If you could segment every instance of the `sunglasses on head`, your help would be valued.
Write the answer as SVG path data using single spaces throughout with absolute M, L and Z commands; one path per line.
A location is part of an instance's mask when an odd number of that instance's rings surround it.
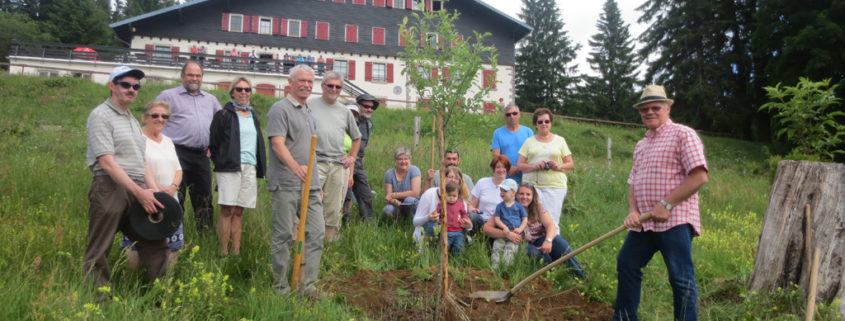
M 327 84 L 323 84 L 328 88 L 332 89 L 338 89 L 338 90 L 342 88 L 342 85 Z
M 505 117 L 511 117 L 515 116 L 519 114 L 519 112 L 511 112 L 509 113 L 504 113 Z
M 252 91 L 250 87 L 234 87 L 235 91 L 240 93 L 241 92 L 246 92 L 248 93 Z
M 538 124 L 547 124 L 551 123 L 551 120 L 539 120 L 535 123 Z
M 141 88 L 141 84 L 139 83 L 134 84 L 127 82 L 123 81 L 119 81 L 114 83 L 125 89 L 133 88 L 136 92 L 137 91 Z
M 157 119 L 160 117 L 165 120 L 168 120 L 170 116 L 167 114 L 149 114 L 148 116 L 152 118 L 153 119 Z

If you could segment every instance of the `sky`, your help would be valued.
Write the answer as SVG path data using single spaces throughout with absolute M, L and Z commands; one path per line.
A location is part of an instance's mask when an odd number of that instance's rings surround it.
M 581 45 L 581 49 L 578 51 L 576 60 L 579 72 L 593 75 L 597 74 L 588 66 L 587 59 L 591 49 L 588 42 L 591 37 L 598 32 L 596 25 L 603 10 L 604 0 L 556 0 L 564 24 L 564 28 L 568 33 L 570 40 Z M 648 26 L 636 23 L 641 13 L 635 9 L 642 4 L 645 0 L 617 0 L 624 22 L 629 25 L 629 31 L 632 37 L 637 38 Z M 519 20 L 518 14 L 521 10 L 522 0 L 481 0 L 498 10 Z M 641 47 L 635 39 L 634 43 L 637 49 Z

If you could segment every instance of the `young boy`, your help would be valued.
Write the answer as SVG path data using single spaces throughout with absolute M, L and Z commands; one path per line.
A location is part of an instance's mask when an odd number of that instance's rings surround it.
M 521 235 L 527 224 L 527 212 L 521 204 L 515 201 L 515 195 L 519 185 L 512 179 L 505 179 L 499 186 L 502 202 L 498 204 L 493 217 L 496 227 L 508 232 L 512 231 Z M 518 244 L 512 242 L 506 238 L 498 238 L 494 240 L 491 256 L 491 264 L 494 269 L 499 267 L 500 256 L 506 267 L 512 263 L 514 255 L 518 248 Z
M 463 234 L 464 226 L 472 226 L 466 210 L 466 203 L 459 198 L 460 185 L 453 183 L 449 183 L 445 186 L 446 194 L 445 200 L 447 204 L 447 222 L 443 224 L 443 218 L 441 214 L 440 224 L 446 225 L 447 230 L 448 246 L 449 252 L 455 256 L 459 256 L 464 248 L 464 238 Z M 442 207 L 442 203 L 438 203 L 436 212 L 441 213 Z

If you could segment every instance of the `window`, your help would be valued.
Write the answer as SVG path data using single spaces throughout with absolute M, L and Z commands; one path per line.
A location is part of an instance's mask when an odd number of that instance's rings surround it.
M 243 15 L 237 14 L 230 14 L 229 19 L 229 31 L 242 32 L 243 28 Z
M 87 79 L 91 79 L 91 73 L 89 72 L 73 72 L 72 75 L 72 77 L 77 78 Z
M 325 40 L 329 40 L 329 23 L 327 22 L 317 22 L 316 26 L 317 30 L 316 39 Z
M 372 27 L 372 43 L 376 45 L 384 45 L 385 43 L 385 28 L 376 27 Z
M 292 37 L 300 37 L 301 33 L 301 21 L 299 20 L 289 19 L 288 22 L 287 36 Z
M 372 66 L 372 80 L 375 81 L 384 82 L 387 80 L 386 73 L 386 65 L 382 63 L 373 63 Z
M 433 49 L 439 49 L 439 38 L 437 34 L 435 33 L 427 33 L 426 36 L 426 45 Z
M 345 41 L 348 42 L 358 42 L 358 27 L 354 25 L 346 25 L 345 32 Z
M 423 0 L 412 0 L 413 5 L 412 9 L 415 10 L 420 10 L 424 9 Z
M 439 0 L 432 0 L 432 11 L 438 11 L 443 9 L 443 1 Z
M 259 21 L 259 33 L 262 34 L 271 34 L 272 32 L 272 20 L 271 18 L 261 17 Z
M 431 73 L 427 71 L 425 67 L 421 66 L 418 66 L 417 69 L 418 73 L 420 73 L 421 78 L 427 80 L 431 79 Z
M 46 77 L 58 77 L 59 75 L 58 71 L 52 70 L 38 70 L 38 72 L 39 76 Z
M 333 69 L 342 75 L 347 76 L 348 74 L 348 62 L 343 60 L 335 60 L 334 62 Z
M 154 49 L 157 51 L 154 53 L 154 57 L 169 58 L 170 58 L 170 54 L 169 54 L 164 51 L 169 51 L 172 49 L 168 46 L 162 46 L 156 45 Z
M 392 1 L 392 6 L 393 8 L 404 9 L 405 5 L 405 0 L 390 0 L 388 1 Z

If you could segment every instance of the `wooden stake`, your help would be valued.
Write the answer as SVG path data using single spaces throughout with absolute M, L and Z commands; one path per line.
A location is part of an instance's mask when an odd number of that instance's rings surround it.
M 290 285 L 292 290 L 296 290 L 299 282 L 299 271 L 302 260 L 302 252 L 304 245 L 304 239 L 308 205 L 310 194 L 311 177 L 313 173 L 314 157 L 318 138 L 317 135 L 312 135 L 309 158 L 307 169 L 306 179 L 302 184 L 302 197 L 301 201 L 298 231 L 293 268 Z
M 811 209 L 810 205 L 806 203 L 805 210 L 805 235 L 804 254 L 806 258 L 805 262 L 805 266 L 808 270 L 812 268 L 812 251 L 811 253 L 812 245 L 812 230 Z
M 816 300 L 817 290 L 817 280 L 819 267 L 820 253 L 820 248 L 816 247 L 813 256 L 813 260 L 810 277 L 809 295 L 807 304 L 805 321 L 812 321 L 814 316 Z

